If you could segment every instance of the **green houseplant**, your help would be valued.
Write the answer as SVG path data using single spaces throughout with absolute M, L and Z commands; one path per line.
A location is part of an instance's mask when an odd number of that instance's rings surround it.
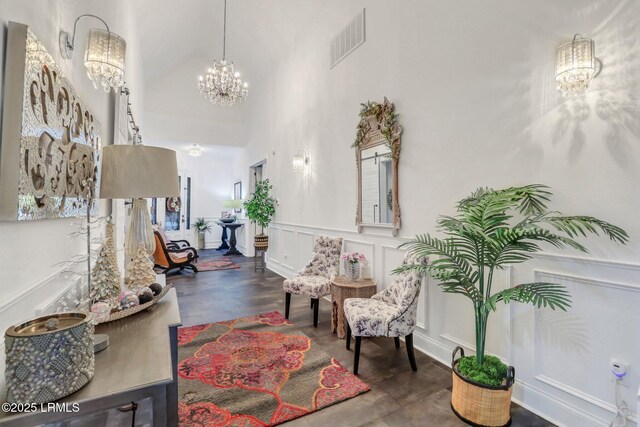
M 193 225 L 197 232 L 198 244 L 198 249 L 204 249 L 205 245 L 205 234 L 211 231 L 212 228 L 210 222 L 206 220 L 202 217 L 197 218 Z
M 457 203 L 456 216 L 440 216 L 437 222 L 437 229 L 445 234 L 445 238 L 437 238 L 425 233 L 402 245 L 415 256 L 432 256 L 430 265 L 407 265 L 397 268 L 394 272 L 413 270 L 425 273 L 439 281 L 438 285 L 444 292 L 464 295 L 472 302 L 475 318 L 475 356 L 461 358 L 452 364 L 454 380 L 452 407 L 458 416 L 477 425 L 504 425 L 511 421 L 509 412 L 513 371 L 496 358 L 485 354 L 485 342 L 489 315 L 497 309 L 499 303 L 519 302 L 566 311 L 570 306 L 570 296 L 562 284 L 541 282 L 527 283 L 492 293 L 494 272 L 512 264 L 522 263 L 530 259 L 533 254 L 541 250 L 539 243 L 548 243 L 560 249 L 568 247 L 584 252 L 588 250 L 574 238 L 601 232 L 615 242 L 625 244 L 628 240 L 627 232 L 617 226 L 590 216 L 565 216 L 558 212 L 547 210 L 547 203 L 552 195 L 546 186 L 536 184 L 497 190 L 481 188 Z M 501 408 L 481 409 L 488 402 L 478 402 L 477 408 L 463 408 L 474 394 L 469 385 L 508 393 Z M 481 400 L 482 392 L 475 395 Z M 472 395 L 459 396 L 468 392 Z
M 244 206 L 247 218 L 255 225 L 256 229 L 255 240 L 254 245 L 256 249 L 261 249 L 266 250 L 268 247 L 268 236 L 264 234 L 264 230 L 269 224 L 275 214 L 275 209 L 278 204 L 277 200 L 270 195 L 270 190 L 273 188 L 268 179 L 256 181 L 255 189 L 253 193 L 249 195 L 248 199 L 244 202 Z M 261 232 L 257 235 L 257 228 L 258 224 L 261 228 Z

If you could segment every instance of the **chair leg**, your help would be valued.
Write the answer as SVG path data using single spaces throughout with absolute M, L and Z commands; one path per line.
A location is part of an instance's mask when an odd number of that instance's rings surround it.
M 361 337 L 356 335 L 355 340 L 355 344 L 354 365 L 353 371 L 354 375 L 358 374 L 359 361 L 360 353 L 361 341 Z
M 314 310 L 313 317 L 314 327 L 317 327 L 318 322 L 319 306 L 319 299 L 312 299 L 313 308 Z
M 399 349 L 400 347 L 400 341 L 399 337 L 394 337 L 394 340 L 396 349 Z
M 287 292 L 285 295 L 285 318 L 288 319 L 289 317 L 290 305 L 291 297 L 291 293 Z
M 414 335 L 410 334 L 405 337 L 405 342 L 410 363 L 411 367 L 414 372 L 417 371 L 417 367 L 415 359 L 413 344 L 413 336 Z
M 346 349 L 349 350 L 350 350 L 351 338 L 352 335 L 350 326 L 348 322 L 347 323 L 347 327 L 346 344 Z

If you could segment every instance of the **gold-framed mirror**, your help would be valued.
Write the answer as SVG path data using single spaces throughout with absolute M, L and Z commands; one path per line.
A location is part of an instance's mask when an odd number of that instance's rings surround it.
M 356 139 L 353 145 L 355 149 L 358 185 L 356 219 L 359 234 L 367 227 L 391 229 L 393 237 L 397 235 L 401 222 L 398 187 L 398 172 L 400 153 L 402 128 L 399 126 L 394 104 L 385 97 L 383 103 L 369 102 L 362 104 Z

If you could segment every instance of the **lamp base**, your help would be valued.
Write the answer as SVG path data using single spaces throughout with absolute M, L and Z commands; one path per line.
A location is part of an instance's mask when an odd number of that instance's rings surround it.
M 93 347 L 94 349 L 94 353 L 97 353 L 103 350 L 109 346 L 109 336 L 106 334 L 95 334 L 94 337 L 94 343 Z
M 127 232 L 125 249 L 127 254 L 130 258 L 134 258 L 137 253 L 139 244 L 143 245 L 149 257 L 154 253 L 156 245 L 148 207 L 147 206 L 147 200 L 143 198 L 134 198 L 131 214 L 131 218 Z

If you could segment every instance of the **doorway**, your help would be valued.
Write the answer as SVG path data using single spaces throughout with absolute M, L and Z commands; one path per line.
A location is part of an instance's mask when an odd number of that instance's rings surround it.
M 192 213 L 192 187 L 193 181 L 190 174 L 180 173 L 178 177 L 180 192 L 180 197 L 159 198 L 151 201 L 151 210 L 152 222 L 161 224 L 168 238 L 172 240 L 191 240 L 193 236 L 191 211 Z
M 250 171 L 249 188 L 247 194 L 254 193 L 256 186 L 256 182 L 263 180 L 264 171 L 266 164 L 266 159 L 250 166 Z M 255 256 L 255 249 L 253 244 L 254 240 L 255 232 L 255 225 L 250 226 L 247 223 L 247 227 L 245 231 L 245 243 L 246 251 L 245 256 L 251 257 Z

